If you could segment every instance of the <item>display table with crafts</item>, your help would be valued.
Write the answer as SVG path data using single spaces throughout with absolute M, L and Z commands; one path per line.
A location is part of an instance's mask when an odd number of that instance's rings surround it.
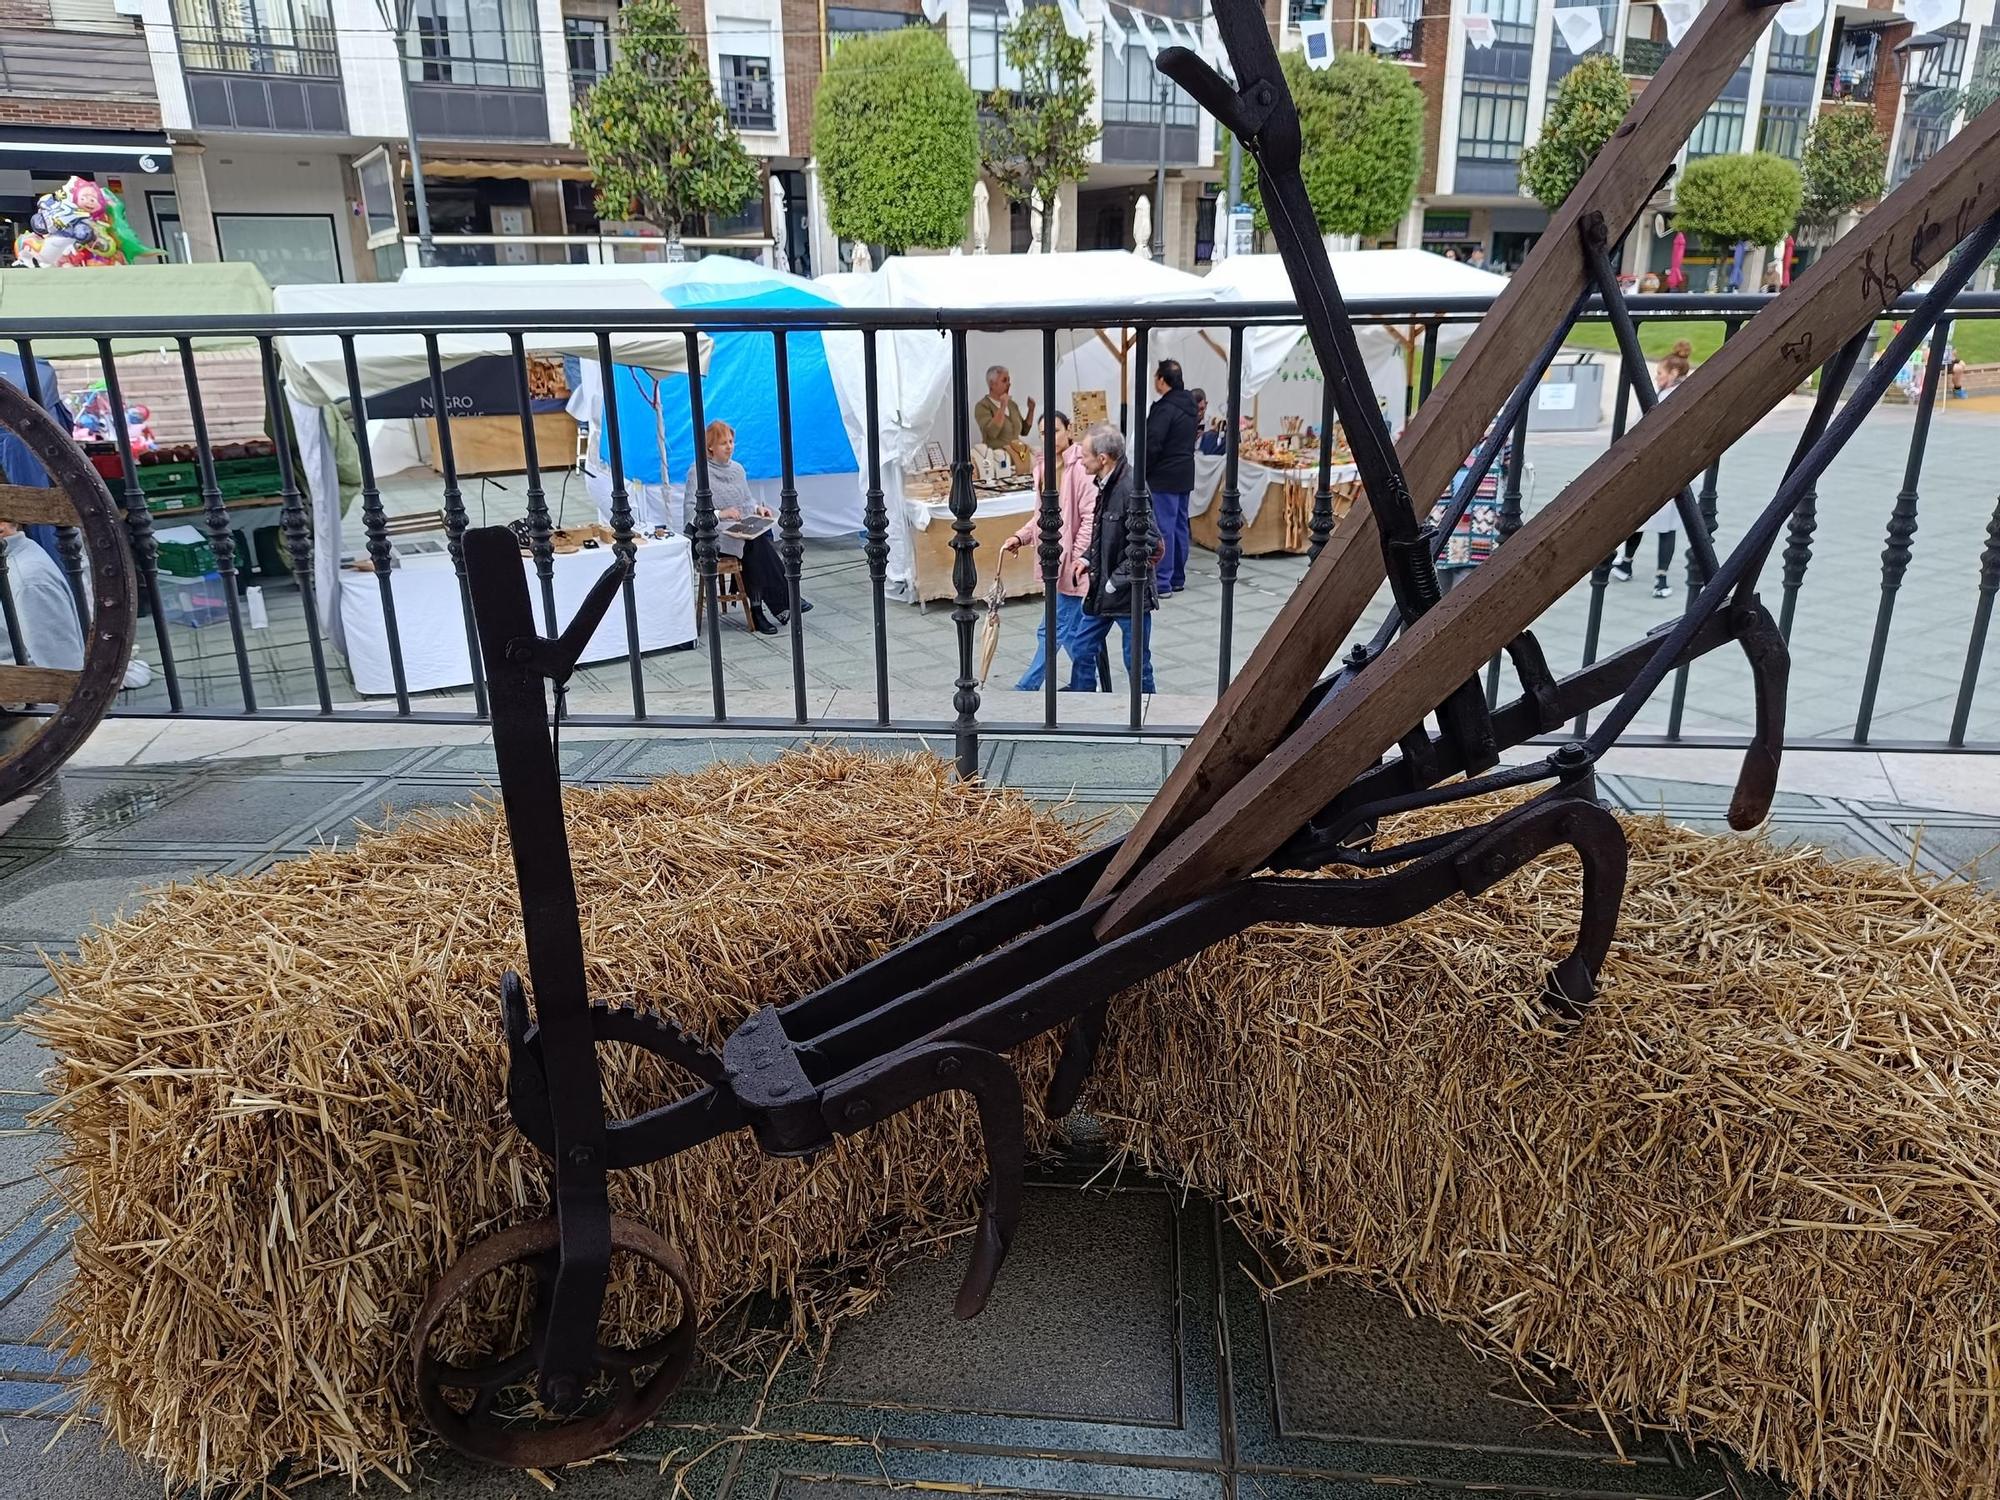
M 417 692 L 470 685 L 472 674 L 458 579 L 448 554 L 402 556 L 389 575 L 408 690 Z M 640 541 L 634 557 L 639 650 L 646 652 L 686 644 L 695 638 L 693 579 L 689 545 L 683 537 Z M 357 693 L 384 696 L 395 691 L 379 582 L 371 566 L 340 572 L 340 608 L 346 655 Z M 615 555 L 608 546 L 556 554 L 553 560 L 557 622 L 566 624 Z M 625 658 L 629 653 L 626 612 L 620 602 L 610 609 L 580 657 L 585 664 Z M 542 591 L 533 560 L 525 555 L 521 562 L 530 584 L 538 623 L 542 623 Z
M 1317 454 L 1309 450 L 1299 463 L 1282 466 L 1256 462 L 1245 456 L 1239 457 L 1238 487 L 1243 523 L 1239 541 L 1242 556 L 1304 553 L 1309 547 L 1312 500 L 1318 481 Z M 1220 550 L 1221 492 L 1226 462 L 1225 456 L 1197 453 L 1195 489 L 1190 502 L 1192 540 L 1210 551 Z M 1331 469 L 1334 519 L 1344 516 L 1354 497 L 1357 471 L 1351 463 L 1336 462 Z
M 980 578 L 971 593 L 982 598 L 998 559 L 1007 598 L 1041 595 L 1043 583 L 1036 547 L 1030 546 L 1002 559 L 999 549 L 1040 507 L 1040 495 L 1026 479 L 1014 488 L 976 487 L 973 535 L 978 547 L 974 555 Z M 905 501 L 918 603 L 954 599 L 952 572 L 956 556 L 950 546 L 954 533 L 945 471 L 921 471 L 906 482 Z

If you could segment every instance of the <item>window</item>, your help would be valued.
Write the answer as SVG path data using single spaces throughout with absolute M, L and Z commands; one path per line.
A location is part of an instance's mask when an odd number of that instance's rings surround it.
M 572 95 L 579 98 L 611 69 L 611 42 L 610 21 L 600 17 L 564 16 L 565 43 Z
M 194 70 L 289 76 L 338 77 L 340 69 L 329 0 L 175 0 L 174 11 L 186 68 Z
M 845 41 L 870 32 L 900 29 L 908 25 L 923 24 L 921 15 L 913 12 L 874 10 L 844 6 L 828 6 L 825 13 L 828 56 L 833 55 Z
M 1327 0 L 1290 0 L 1290 13 L 1291 23 L 1295 27 L 1302 21 L 1321 19 L 1326 14 Z
M 177 194 L 170 192 L 148 192 L 146 196 L 153 219 L 155 234 L 154 243 L 164 249 L 169 263 L 187 263 L 190 259 L 178 207 Z
M 1375 55 L 1393 60 L 1408 62 L 1416 59 L 1422 22 L 1423 0 L 1374 0 L 1374 18 L 1401 19 L 1407 24 L 1402 42 L 1392 47 L 1378 46 L 1369 40 L 1370 49 Z
M 1536 0 L 1467 0 L 1466 13 L 1490 15 L 1495 23 L 1497 46 L 1532 46 L 1536 17 Z M 1469 48 L 1467 59 L 1468 68 L 1479 53 Z
M 1820 29 L 1816 27 L 1804 36 L 1793 36 L 1778 28 L 1772 29 L 1766 72 L 1772 74 L 1798 74 L 1811 75 L 1816 71 L 1821 37 Z
M 1948 138 L 1961 103 L 1957 92 L 1964 69 L 1967 34 L 1963 21 L 1937 32 L 1937 46 L 1927 49 L 1931 56 L 1918 59 L 1914 47 L 1904 52 L 1906 74 L 1926 81 L 1910 88 L 1905 107 L 1905 117 L 1891 179 L 1892 185 L 1899 184 L 1940 149 Z
M 378 249 L 397 244 L 401 232 L 395 160 L 390 155 L 387 147 L 378 147 L 354 161 L 353 168 L 357 179 L 367 235 L 367 248 Z
M 973 0 L 968 9 L 969 43 L 967 74 L 970 85 L 981 98 L 997 90 L 1016 92 L 1022 87 L 1019 71 L 1007 62 L 1004 52 L 1003 35 L 1009 23 L 1004 5 L 988 0 Z
M 1829 99 L 1869 101 L 1874 97 L 1875 71 L 1880 31 L 1850 27 L 1837 21 L 1832 52 L 1822 94 Z
M 408 59 L 409 79 L 416 83 L 540 90 L 542 82 L 534 0 L 414 0 L 412 54 Z
M 1802 156 L 1806 134 L 1812 120 L 1812 106 L 1808 103 L 1786 103 L 1766 102 L 1762 108 L 1757 143 L 1758 150 L 1797 160 Z
M 1525 81 L 1466 78 L 1462 94 L 1459 122 L 1458 155 L 1461 160 L 1513 163 L 1518 160 L 1526 132 L 1528 87 Z
M 721 76 L 721 97 L 731 123 L 741 130 L 770 131 L 775 129 L 775 98 L 769 57 L 724 53 L 718 59 Z
M 1198 265 L 1214 261 L 1216 236 L 1224 217 L 1219 214 L 1219 195 L 1212 187 L 1205 192 L 1197 202 L 1195 238 L 1195 260 Z
M 1177 127 L 1194 127 L 1198 121 L 1198 109 L 1185 93 L 1158 73 L 1145 46 L 1134 39 L 1120 53 L 1106 47 L 1104 63 L 1104 118 L 1107 123 L 1157 125 L 1161 118 L 1161 86 L 1167 84 L 1166 124 Z
M 1689 160 L 1736 152 L 1741 146 L 1747 112 L 1745 100 L 1724 98 L 1718 100 L 1699 120 L 1688 142 L 1687 155 Z
M 341 281 L 333 218 L 329 215 L 217 214 L 215 220 L 221 257 L 224 261 L 246 261 L 256 265 L 271 285 Z

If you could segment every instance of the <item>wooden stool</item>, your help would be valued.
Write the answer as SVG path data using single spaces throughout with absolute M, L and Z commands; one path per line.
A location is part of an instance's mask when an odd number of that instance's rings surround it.
M 747 593 L 743 585 L 741 559 L 723 553 L 717 557 L 717 576 L 719 616 L 725 617 L 732 604 L 741 611 L 747 629 L 749 625 Z M 695 577 L 696 629 L 700 632 L 705 611 L 705 591 L 699 572 Z

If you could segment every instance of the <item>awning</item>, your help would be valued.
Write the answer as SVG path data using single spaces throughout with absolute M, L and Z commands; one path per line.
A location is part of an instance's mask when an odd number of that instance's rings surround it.
M 436 160 L 426 157 L 424 164 L 425 179 L 490 179 L 540 181 L 594 181 L 594 174 L 585 162 L 481 160 L 454 159 Z M 407 156 L 403 160 L 403 175 L 406 180 L 413 176 Z
M 135 132 L 0 126 L 0 169 L 25 170 L 39 176 L 66 176 L 74 174 L 150 175 L 172 172 L 173 164 L 171 143 L 163 132 Z

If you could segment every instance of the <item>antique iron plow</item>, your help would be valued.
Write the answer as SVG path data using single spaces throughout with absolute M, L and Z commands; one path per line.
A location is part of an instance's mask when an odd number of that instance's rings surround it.
M 1253 0 L 1220 0 L 1217 13 L 1240 87 L 1176 49 L 1161 64 L 1260 157 L 1267 205 L 1369 499 L 1300 592 L 1336 616 L 1353 604 L 1346 589 L 1387 576 L 1397 604 L 1389 624 L 1328 677 L 1300 686 L 1295 661 L 1230 695 L 1255 710 L 1210 726 L 1142 826 L 1124 841 L 986 902 L 811 995 L 751 1015 L 716 1050 L 686 1035 L 664 1013 L 591 1004 L 547 709 L 624 580 L 611 568 L 557 640 L 538 636 L 515 539 L 497 528 L 467 534 L 467 559 L 526 930 L 533 999 L 515 974 L 501 981 L 511 1117 L 552 1163 L 555 1215 L 481 1242 L 448 1271 L 421 1309 L 413 1335 L 414 1380 L 428 1420 L 456 1448 L 494 1462 L 547 1466 L 601 1453 L 641 1426 L 678 1384 L 692 1359 L 697 1303 L 695 1272 L 650 1229 L 610 1215 L 606 1176 L 747 1128 L 767 1153 L 808 1155 L 938 1093 L 968 1094 L 978 1111 L 991 1173 L 956 1312 L 970 1318 L 984 1307 L 1020 1218 L 1026 1109 L 1007 1051 L 1056 1027 L 1067 1034 L 1045 1111 L 1067 1113 L 1087 1080 L 1111 995 L 1259 922 L 1378 927 L 1486 889 L 1550 850 L 1574 849 L 1585 877 L 1576 940 L 1544 987 L 1555 1016 L 1579 1016 L 1613 936 L 1627 862 L 1620 829 L 1595 796 L 1596 762 L 1669 670 L 1731 642 L 1746 650 L 1757 694 L 1756 732 L 1730 813 L 1738 827 L 1762 821 L 1777 780 L 1788 656 L 1754 589 L 1758 570 L 1786 517 L 2000 235 L 2000 175 L 1981 172 L 2000 123 L 1972 124 L 1816 267 L 1447 599 L 1438 592 L 1435 534 L 1414 511 L 1443 485 L 1408 475 L 1451 471 L 1490 422 L 1456 506 L 1463 507 L 1589 291 L 1603 297 L 1629 358 L 1638 354 L 1606 248 L 1643 197 L 1622 178 L 1603 206 L 1575 205 L 1494 308 L 1493 326 L 1559 325 L 1553 335 L 1492 347 L 1429 429 L 1431 444 L 1462 436 L 1455 452 L 1410 447 L 1410 470 L 1383 432 L 1298 173 L 1298 124 Z M 1706 585 L 1682 619 L 1582 671 L 1556 679 L 1526 624 L 1677 490 Z M 1730 558 L 1716 560 L 1684 482 L 1820 365 L 1828 376 L 1785 483 Z M 1769 13 L 1748 0 L 1716 0 L 1607 152 L 1651 184 Z M 437 1352 L 438 1336 L 480 1282 L 512 1266 L 532 1274 L 535 1300 L 522 1347 L 469 1367 Z M 645 1257 L 673 1287 L 676 1318 L 641 1349 L 607 1346 L 597 1332 L 613 1252 Z M 633 1119 L 607 1119 L 595 1049 L 608 1040 L 643 1047 L 690 1075 L 689 1092 Z M 1544 790 L 1485 822 L 1390 847 L 1375 847 L 1379 820 L 1400 811 L 1546 783 Z M 1842 410 L 1838 395 L 1870 319 L 1960 240 L 1963 249 Z M 1502 750 L 1557 733 L 1581 712 L 1611 703 L 1596 732 L 1526 765 L 1499 767 Z M 1520 694 L 1492 709 L 1472 678 L 1496 648 L 1509 654 Z M 1294 605 L 1273 629 L 1310 642 L 1313 616 Z M 1358 567 L 1354 534 L 1379 536 L 1380 575 Z M 1357 874 L 1302 878 L 1333 865 Z

